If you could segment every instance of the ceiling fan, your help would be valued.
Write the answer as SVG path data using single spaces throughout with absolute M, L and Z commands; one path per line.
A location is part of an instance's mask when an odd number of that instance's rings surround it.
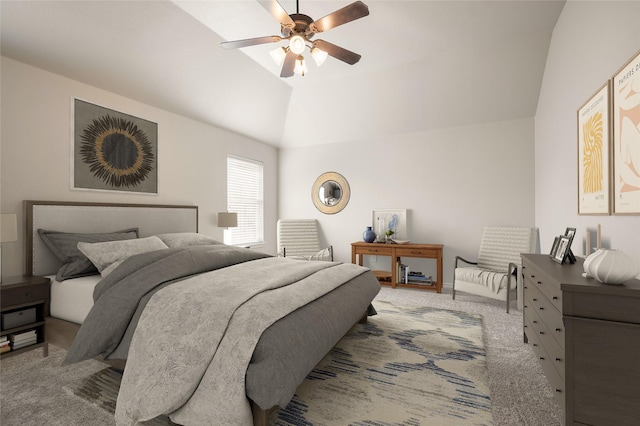
M 290 77 L 297 73 L 304 76 L 307 70 L 302 54 L 306 47 L 310 47 L 310 52 L 317 65 L 321 65 L 329 55 L 351 65 L 360 61 L 361 55 L 321 39 L 311 40 L 316 34 L 369 15 L 369 8 L 361 1 L 357 1 L 315 21 L 308 16 L 299 13 L 298 0 L 296 0 L 296 14 L 288 14 L 277 0 L 261 1 L 257 1 L 280 23 L 282 36 L 268 36 L 232 41 L 222 42 L 221 46 L 226 49 L 239 48 L 288 40 L 289 44 L 285 47 L 279 47 L 270 53 L 277 64 L 282 64 L 280 77 Z

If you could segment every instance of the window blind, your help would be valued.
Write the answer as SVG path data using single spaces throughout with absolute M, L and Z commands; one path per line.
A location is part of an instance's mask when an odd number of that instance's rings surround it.
M 227 211 L 238 213 L 238 226 L 230 229 L 225 234 L 225 243 L 235 245 L 250 246 L 264 243 L 264 221 L 263 208 L 264 204 L 263 189 L 263 162 L 232 156 L 227 156 Z M 226 240 L 227 234 L 230 241 Z

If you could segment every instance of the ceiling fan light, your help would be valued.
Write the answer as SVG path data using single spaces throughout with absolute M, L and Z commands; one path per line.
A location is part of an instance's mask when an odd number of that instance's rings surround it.
M 304 76 L 307 73 L 308 69 L 306 65 L 306 63 L 303 56 L 299 55 L 296 60 L 295 62 L 294 73 Z
M 292 52 L 298 55 L 300 55 L 304 50 L 306 46 L 305 40 L 302 36 L 296 35 L 291 38 L 289 42 L 289 47 Z
M 316 47 L 315 47 L 311 49 L 311 54 L 317 66 L 321 66 L 324 63 L 328 56 L 328 53 Z
M 287 53 L 285 48 L 283 47 L 279 47 L 275 49 L 270 51 L 270 54 L 275 63 L 279 66 L 281 66 L 284 61 L 285 58 Z

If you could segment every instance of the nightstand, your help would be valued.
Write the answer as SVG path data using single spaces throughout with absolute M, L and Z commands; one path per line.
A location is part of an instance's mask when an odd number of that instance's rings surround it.
M 35 342 L 26 346 L 0 354 L 1 358 L 14 355 L 38 348 L 43 348 L 43 356 L 48 356 L 48 344 L 45 338 L 45 317 L 49 308 L 50 294 L 50 278 L 34 276 L 5 277 L 0 285 L 0 311 L 1 315 L 0 326 L 0 337 L 23 334 L 26 335 L 35 330 L 36 337 Z

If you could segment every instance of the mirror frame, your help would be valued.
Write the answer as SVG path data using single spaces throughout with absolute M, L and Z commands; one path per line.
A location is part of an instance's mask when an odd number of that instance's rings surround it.
M 311 197 L 314 204 L 317 209 L 324 214 L 334 214 L 339 212 L 345 208 L 349 201 L 350 197 L 350 188 L 348 182 L 341 174 L 334 172 L 326 172 L 319 176 L 313 184 L 311 192 Z M 341 187 L 342 195 L 339 201 L 334 205 L 328 206 L 323 203 L 319 196 L 320 187 L 328 181 L 334 181 Z

